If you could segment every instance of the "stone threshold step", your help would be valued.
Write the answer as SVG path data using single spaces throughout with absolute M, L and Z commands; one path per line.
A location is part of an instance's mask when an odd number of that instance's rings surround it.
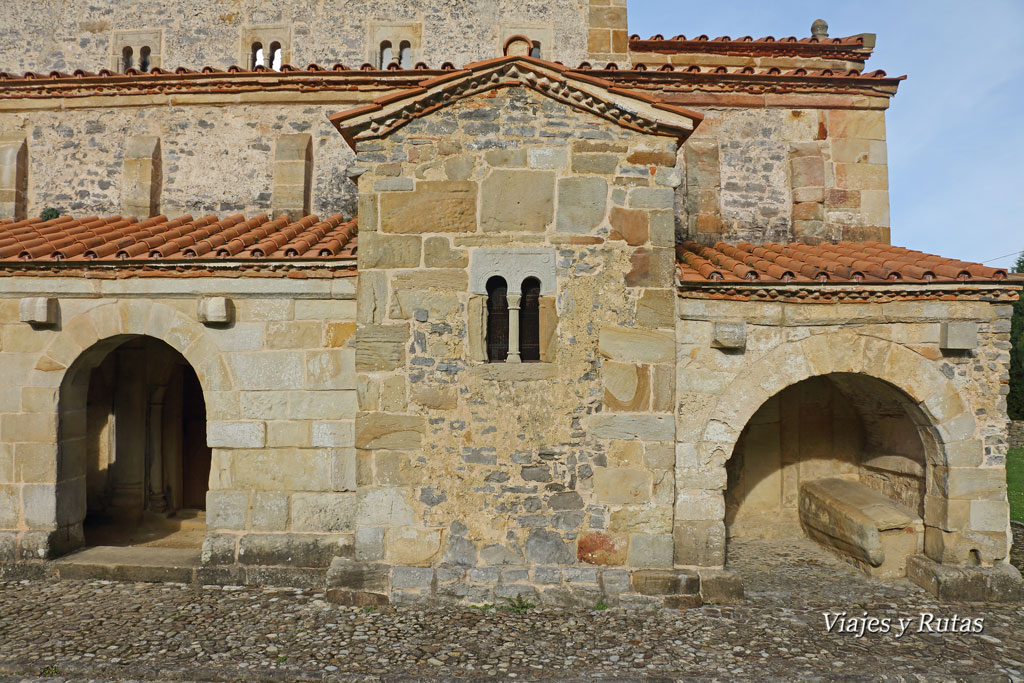
M 201 564 L 200 548 L 187 549 L 134 546 L 95 546 L 79 550 L 55 560 L 26 560 L 0 565 L 0 580 L 106 580 L 124 582 L 166 582 L 205 585 L 239 585 L 283 587 L 310 590 L 325 590 L 327 568 L 266 565 L 245 565 L 205 566 Z

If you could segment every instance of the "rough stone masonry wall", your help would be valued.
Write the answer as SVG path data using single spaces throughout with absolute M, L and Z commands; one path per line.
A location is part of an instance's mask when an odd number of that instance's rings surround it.
M 116 31 L 143 29 L 162 38 L 162 50 L 158 50 L 161 68 L 214 66 L 223 69 L 231 65 L 248 66 L 249 50 L 242 35 L 272 35 L 286 47 L 285 62 L 303 67 L 311 63 L 329 65 L 340 62 L 354 68 L 370 60 L 377 48 L 369 44 L 374 24 L 415 24 L 423 45 L 414 58 L 435 67 L 448 60 L 459 66 L 500 55 L 507 32 L 554 36 L 555 46 L 543 46 L 545 58 L 575 65 L 587 58 L 589 5 L 579 0 L 490 0 L 486 2 L 454 0 L 376 0 L 372 4 L 355 0 L 302 0 L 284 3 L 267 0 L 212 2 L 204 0 L 175 0 L 166 3 L 114 0 L 102 0 L 85 3 L 46 0 L 32 4 L 5 2 L 4 23 L 0 30 L 0 70 L 11 73 L 119 69 L 110 63 L 111 43 Z
M 677 229 L 680 240 L 692 239 L 709 244 L 722 240 L 729 242 L 747 241 L 752 243 L 801 241 L 812 243 L 844 240 L 889 242 L 889 206 L 884 114 L 882 109 L 731 108 L 699 109 L 706 117 L 680 152 L 680 167 L 686 170 L 686 178 L 679 190 Z
M 356 407 L 353 337 L 355 330 L 355 278 L 173 278 L 103 279 L 97 278 L 3 277 L 0 298 L 0 558 L 56 555 L 81 542 L 80 522 L 85 511 L 84 454 L 59 447 L 58 391 L 74 362 L 96 342 L 121 335 L 149 335 L 178 349 L 197 373 L 206 400 L 208 444 L 214 449 L 207 505 L 208 536 L 203 558 L 209 564 L 325 566 L 335 556 L 352 555 L 356 504 L 353 438 Z M 59 324 L 48 327 L 19 322 L 20 298 L 47 295 L 58 299 Z M 233 323 L 206 326 L 198 321 L 198 301 L 205 296 L 228 296 L 233 302 Z
M 156 136 L 161 167 L 158 183 L 159 211 L 170 216 L 244 213 L 250 216 L 273 210 L 275 142 L 280 136 L 302 134 L 312 137 L 313 173 L 311 179 L 312 211 L 324 217 L 338 213 L 354 216 L 356 187 L 346 174 L 353 155 L 326 117 L 348 104 L 316 105 L 267 104 L 263 105 L 118 107 L 100 98 L 93 108 L 3 112 L 0 116 L 0 131 L 6 135 L 21 134 L 27 142 L 28 168 L 27 216 L 35 216 L 48 206 L 76 216 L 119 214 L 132 189 L 131 179 L 125 176 L 125 154 L 130 140 L 138 136 Z
M 952 564 L 1006 562 L 1009 545 L 1005 471 L 1006 441 L 1006 385 L 1002 383 L 1009 360 L 1009 326 L 1012 307 L 1007 303 L 988 303 L 983 295 L 961 294 L 960 300 L 894 300 L 881 292 L 875 302 L 830 304 L 809 302 L 714 300 L 684 293 L 679 300 L 678 347 L 676 497 L 676 564 L 720 567 L 725 559 L 725 510 L 726 464 L 742 431 L 761 405 L 785 388 L 811 376 L 850 373 L 890 384 L 905 396 L 911 416 L 923 420 L 930 436 L 926 442 L 925 551 L 935 561 Z M 966 351 L 945 351 L 940 346 L 942 323 L 960 321 L 977 327 L 977 347 Z M 746 322 L 746 349 L 741 351 L 712 348 L 716 323 Z
M 392 593 L 399 600 L 431 593 L 477 601 L 524 594 L 552 600 L 629 590 L 629 574 L 615 568 L 599 587 L 599 567 L 672 567 L 672 502 L 673 234 L 674 140 L 635 134 L 519 87 L 465 99 L 402 127 L 382 141 L 359 142 L 358 160 L 369 169 L 360 179 L 360 286 L 356 360 L 360 407 L 355 427 L 361 506 L 356 539 L 356 558 L 393 566 Z M 492 364 L 473 359 L 472 341 L 481 334 L 469 285 L 472 263 L 486 247 L 550 249 L 556 258 L 557 357 L 550 363 Z
M 1009 447 L 1012 449 L 1019 449 L 1024 448 L 1024 421 L 1018 421 L 1011 421 L 1009 433 Z

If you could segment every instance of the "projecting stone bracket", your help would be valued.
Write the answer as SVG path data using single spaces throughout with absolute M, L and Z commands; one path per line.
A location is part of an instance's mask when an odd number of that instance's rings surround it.
M 225 297 L 208 297 L 200 300 L 198 304 L 198 317 L 199 321 L 206 325 L 221 325 L 231 323 L 233 319 L 234 307 L 232 300 Z
M 978 345 L 978 324 L 973 322 L 948 322 L 941 324 L 940 343 L 940 348 L 946 351 L 966 351 L 976 349 Z
M 35 328 L 42 328 L 55 326 L 59 319 L 58 299 L 50 297 L 28 297 L 20 299 L 19 310 L 19 320 L 30 325 Z
M 711 345 L 714 348 L 733 350 L 741 350 L 745 349 L 746 341 L 746 322 L 716 322 L 714 325 L 713 335 Z

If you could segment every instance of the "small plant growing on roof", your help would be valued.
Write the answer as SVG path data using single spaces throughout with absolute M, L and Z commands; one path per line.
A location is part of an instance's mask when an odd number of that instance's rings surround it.
M 486 603 L 481 605 L 470 605 L 470 609 L 478 610 L 483 613 L 487 612 L 495 607 L 494 604 Z
M 593 609 L 598 611 L 602 611 L 607 609 L 607 604 L 601 599 L 594 605 Z
M 61 216 L 61 212 L 59 209 L 52 207 L 46 207 L 40 214 L 40 218 L 44 221 L 48 221 L 53 220 Z
M 505 604 L 502 609 L 518 613 L 523 613 L 537 606 L 529 600 L 525 598 L 519 593 L 515 598 L 505 598 Z

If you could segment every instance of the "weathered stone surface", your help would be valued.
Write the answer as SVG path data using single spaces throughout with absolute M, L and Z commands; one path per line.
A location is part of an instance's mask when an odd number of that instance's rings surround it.
M 594 496 L 598 501 L 615 504 L 635 504 L 648 502 L 650 498 L 652 482 L 652 476 L 649 471 L 642 469 L 608 468 L 596 468 L 594 475 Z
M 355 444 L 357 448 L 372 449 L 409 450 L 419 448 L 425 432 L 425 422 L 423 417 L 411 415 L 395 415 L 384 413 L 360 413 L 356 420 Z
M 609 236 L 610 240 L 623 240 L 631 246 L 639 246 L 648 242 L 650 235 L 648 213 L 644 211 L 612 207 L 609 216 L 609 221 L 613 229 Z
M 387 558 L 388 562 L 396 566 L 420 566 L 429 565 L 440 551 L 441 534 L 440 530 L 415 527 L 400 527 L 389 531 L 386 538 Z
M 433 236 L 425 239 L 423 246 L 424 265 L 429 268 L 465 268 L 468 264 L 468 253 L 464 250 L 452 249 L 448 238 L 443 236 Z
M 377 233 L 367 232 L 360 235 L 359 252 L 359 265 L 360 269 L 381 268 L 414 268 L 420 266 L 421 250 L 421 240 L 419 236 L 413 235 L 386 235 Z
M 495 169 L 482 184 L 480 227 L 484 232 L 515 232 L 520 231 L 541 232 L 553 221 L 554 205 L 555 173 L 549 171 L 504 170 Z
M 363 325 L 358 328 L 356 334 L 356 349 L 355 358 L 356 368 L 361 371 L 380 370 L 392 370 L 402 366 L 405 361 L 405 346 L 409 333 L 407 325 Z
M 544 565 L 564 565 L 573 563 L 573 555 L 568 545 L 558 533 L 545 529 L 532 529 L 525 545 L 527 559 L 532 563 Z
M 700 596 L 705 603 L 714 604 L 736 604 L 744 601 L 744 590 L 741 576 L 737 572 L 709 569 L 702 569 L 698 571 L 699 577 Z
M 605 406 L 612 411 L 640 411 L 648 409 L 650 405 L 651 378 L 649 366 L 639 366 L 608 361 L 602 364 L 602 378 L 605 389 Z
M 887 574 L 903 575 L 899 570 L 905 566 L 905 558 L 887 557 L 887 548 L 883 541 L 883 533 L 893 530 L 912 535 L 911 551 L 920 550 L 921 520 L 908 510 L 882 495 L 856 482 L 834 478 L 827 478 L 802 483 L 800 487 L 799 506 L 801 522 L 813 538 L 874 567 L 885 569 Z
M 619 327 L 606 327 L 601 329 L 598 342 L 599 353 L 604 357 L 619 361 L 643 363 L 664 363 L 673 362 L 675 355 L 675 335 L 673 331 L 642 330 Z
M 1024 598 L 1024 582 L 1019 571 L 1011 565 L 1003 564 L 988 568 L 978 567 L 959 567 L 940 564 L 923 555 L 916 555 L 909 558 L 907 564 L 907 577 L 939 600 L 965 602 L 1018 602 Z
M 579 561 L 599 565 L 622 565 L 626 564 L 629 539 L 626 534 L 611 534 L 600 531 L 593 531 L 584 535 L 579 539 L 577 549 L 577 557 Z
M 605 216 L 608 190 L 607 181 L 598 177 L 570 178 L 558 180 L 558 205 L 556 229 L 560 232 L 581 233 L 589 233 L 601 223 Z
M 675 439 L 675 424 L 671 416 L 638 414 L 634 415 L 622 414 L 618 415 L 602 414 L 593 416 L 590 421 L 593 434 L 598 438 L 619 439 L 637 439 L 653 441 L 669 441 Z
M 424 181 L 416 182 L 416 189 L 412 192 L 391 192 L 380 195 L 380 224 L 382 232 L 391 233 L 462 232 L 475 232 L 477 225 L 477 183 L 473 181 Z
M 698 574 L 685 571 L 648 569 L 632 572 L 631 581 L 634 590 L 643 595 L 695 595 L 699 592 L 700 582 Z

